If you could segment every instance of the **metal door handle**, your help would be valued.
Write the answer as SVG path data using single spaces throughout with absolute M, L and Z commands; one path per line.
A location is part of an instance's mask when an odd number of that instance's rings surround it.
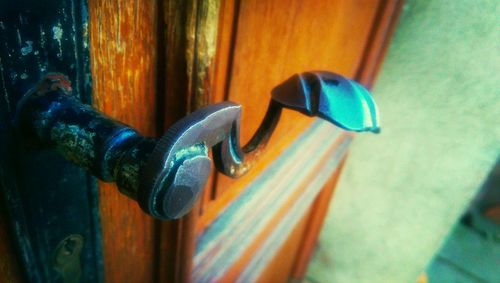
M 49 74 L 19 102 L 16 118 L 16 126 L 24 137 L 38 146 L 54 146 L 66 158 L 91 171 L 95 176 L 104 181 L 115 181 L 120 191 L 138 202 L 144 211 L 159 219 L 176 219 L 186 214 L 198 198 L 209 176 L 211 163 L 208 154 L 209 147 L 213 149 L 213 158 L 217 169 L 226 175 L 236 178 L 246 173 L 252 166 L 258 153 L 263 151 L 279 120 L 282 108 L 289 108 L 310 116 L 317 116 L 349 131 L 379 131 L 376 105 L 367 90 L 355 82 L 339 75 L 326 72 L 309 72 L 294 76 L 272 90 L 271 100 L 264 120 L 248 144 L 240 148 L 239 134 L 241 106 L 231 102 L 213 104 L 192 113 L 177 122 L 159 139 L 141 136 L 136 130 L 101 113 L 72 96 L 70 82 L 61 74 Z

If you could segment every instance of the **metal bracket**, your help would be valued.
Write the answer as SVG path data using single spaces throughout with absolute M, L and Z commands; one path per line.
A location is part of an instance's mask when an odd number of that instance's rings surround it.
M 23 95 L 48 72 L 63 71 L 73 82 L 73 92 L 75 97 L 85 103 L 91 103 L 91 88 L 87 31 L 87 3 L 83 0 L 52 0 L 46 1 L 26 0 L 0 1 L 0 192 L 10 214 L 13 236 L 17 241 L 27 282 L 99 282 L 103 281 L 100 228 L 98 209 L 96 181 L 86 171 L 60 156 L 54 149 L 33 147 L 27 140 L 21 139 L 12 122 L 16 111 L 16 106 Z

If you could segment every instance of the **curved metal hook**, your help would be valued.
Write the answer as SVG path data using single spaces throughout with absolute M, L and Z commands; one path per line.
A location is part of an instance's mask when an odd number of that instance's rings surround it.
M 368 131 L 378 133 L 380 129 L 378 123 L 378 112 L 375 104 L 368 91 L 356 82 L 339 75 L 327 72 L 309 72 L 301 74 L 296 74 L 272 90 L 272 97 L 266 114 L 260 126 L 249 142 L 241 150 L 239 146 L 239 123 L 233 123 L 233 134 L 214 148 L 214 161 L 220 172 L 232 177 L 238 177 L 246 173 L 253 165 L 255 156 L 263 150 L 277 125 L 283 108 L 291 109 L 312 117 L 316 116 L 326 120 L 346 130 L 359 132 Z
M 236 178 L 244 174 L 252 168 L 256 157 L 265 147 L 277 125 L 283 108 L 295 110 L 309 116 L 318 116 L 346 130 L 359 132 L 366 131 L 379 132 L 377 108 L 368 91 L 357 83 L 336 74 L 325 72 L 309 72 L 299 75 L 294 75 L 272 91 L 272 98 L 265 116 L 260 126 L 249 142 L 241 148 L 239 139 L 241 106 L 231 102 L 225 102 L 208 106 L 178 121 L 159 141 L 146 168 L 139 197 L 142 208 L 159 218 L 167 214 L 171 218 L 176 218 L 186 213 L 197 198 L 203 187 L 210 171 L 210 163 L 207 153 L 212 146 L 214 163 L 219 171 L 228 176 Z M 183 208 L 179 207 L 180 203 L 185 204 Z M 191 187 L 187 184 L 198 184 Z

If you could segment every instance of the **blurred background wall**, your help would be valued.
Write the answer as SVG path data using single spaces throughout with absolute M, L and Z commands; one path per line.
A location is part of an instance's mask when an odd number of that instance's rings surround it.
M 465 210 L 499 156 L 500 150 L 500 1 L 496 0 L 412 0 L 407 1 L 380 75 L 373 91 L 379 105 L 382 122 L 382 133 L 378 135 L 363 135 L 356 138 L 322 232 L 317 250 L 306 277 L 313 282 L 385 282 L 415 282 L 444 240 L 454 224 Z

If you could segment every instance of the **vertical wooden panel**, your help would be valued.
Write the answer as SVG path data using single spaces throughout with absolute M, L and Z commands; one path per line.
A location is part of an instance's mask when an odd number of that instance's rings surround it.
M 317 240 L 322 227 L 334 192 L 339 178 L 346 160 L 347 156 L 346 156 L 335 172 L 330 178 L 312 205 L 310 214 L 307 220 L 304 233 L 300 237 L 300 247 L 298 253 L 296 254 L 294 266 L 290 276 L 293 279 L 303 279 L 306 273 L 308 265 L 312 257 Z
M 343 166 L 345 160 L 345 156 L 342 162 L 324 186 L 307 212 L 293 230 L 274 257 L 272 261 L 260 275 L 258 282 L 287 282 L 293 279 L 300 283 L 303 278 L 309 261 L 311 256 L 329 204 L 337 181 Z
M 292 223 L 298 223 L 309 210 L 316 196 L 323 188 L 322 184 L 328 181 L 330 174 L 334 172 L 343 158 L 351 138 L 341 132 L 336 139 L 323 142 L 327 136 L 332 133 L 324 130 L 309 136 L 314 143 L 306 145 L 302 144 L 303 149 L 287 156 L 293 156 L 295 160 L 291 160 L 279 167 L 287 169 L 276 170 L 277 165 L 273 163 L 271 171 L 278 183 L 274 185 L 260 186 L 267 195 L 278 192 L 279 189 L 286 189 L 277 195 L 279 199 L 267 203 L 272 203 L 272 207 L 263 208 L 260 203 L 266 204 L 265 199 L 258 203 L 253 203 L 255 208 L 248 213 L 244 223 L 252 223 L 251 231 L 247 230 L 246 235 L 258 230 L 258 235 L 253 237 L 251 244 L 246 246 L 228 271 L 224 273 L 223 281 L 231 282 L 236 279 L 253 281 L 260 272 L 259 261 L 282 267 L 288 270 L 293 264 L 295 257 L 275 258 L 273 248 L 281 246 L 287 240 L 290 229 L 299 224 L 288 225 Z M 236 234 L 246 230 L 240 228 L 231 227 L 234 232 L 228 236 L 227 244 L 232 243 L 228 240 L 238 235 L 239 240 L 236 246 L 242 246 L 246 236 Z M 272 218 L 266 225 L 264 229 L 259 228 L 261 219 Z M 315 153 L 310 152 L 305 155 L 313 158 L 303 160 L 301 153 L 312 149 Z M 256 222 L 246 222 L 256 215 L 261 218 Z M 224 220 L 224 229 L 228 229 L 230 221 Z M 244 208 L 250 202 L 249 198 L 245 198 Z M 219 250 L 223 251 L 225 247 L 219 244 Z M 282 262 L 278 264 L 272 263 L 274 259 Z M 270 180 L 274 177 L 266 176 L 265 180 Z M 295 239 L 291 241 L 296 243 L 301 240 Z M 302 234 L 294 234 L 300 238 Z M 322 178 L 321 185 L 317 182 Z M 216 254 L 210 254 L 215 258 Z
M 186 53 L 187 48 L 191 45 L 188 39 L 188 34 L 193 33 L 193 24 L 187 24 L 193 20 L 194 12 L 194 5 L 193 1 L 189 1 L 169 0 L 170 1 L 161 1 L 159 7 L 161 16 L 159 25 L 160 29 L 158 34 L 160 45 L 158 56 L 159 76 L 160 77 L 158 90 L 166 100 L 160 102 L 164 107 L 164 113 L 158 113 L 165 116 L 163 118 L 165 128 L 170 126 L 176 121 L 185 116 L 188 111 L 189 83 L 189 76 L 188 69 L 192 62 L 189 62 Z
M 222 0 L 220 11 L 218 30 L 218 37 L 216 57 L 214 68 L 214 76 L 211 99 L 212 104 L 224 101 L 228 99 L 227 94 L 229 86 L 230 76 L 232 67 L 232 63 L 236 33 L 238 21 L 239 1 L 235 0 Z M 203 208 L 206 208 L 211 201 L 219 197 L 223 190 L 219 189 L 217 186 L 217 180 L 218 176 L 217 172 L 213 172 L 211 180 L 211 185 L 208 196 L 203 202 Z
M 119 1 L 89 0 L 91 58 L 94 105 L 112 117 L 131 125 L 146 135 L 154 135 L 156 126 L 155 96 L 156 78 L 156 13 L 157 1 Z M 152 282 L 154 277 L 155 241 L 154 219 L 142 212 L 136 203 L 121 195 L 114 185 L 100 183 L 100 206 L 104 251 L 105 278 L 107 282 Z
M 239 4 L 239 0 L 222 0 L 220 11 L 217 48 L 215 65 L 214 66 L 214 82 L 211 100 L 213 103 L 227 100 L 227 92 L 229 85 L 233 54 L 238 20 Z
M 296 225 L 273 259 L 261 273 L 257 282 L 265 283 L 270 282 L 290 282 L 290 275 L 292 272 L 294 260 L 300 251 L 301 243 L 302 236 L 308 232 L 306 228 L 307 227 L 309 218 L 311 214 L 311 208 Z
M 160 45 L 159 50 L 159 78 L 166 83 L 158 83 L 158 92 L 160 97 L 165 97 L 165 101 L 161 102 L 165 109 L 163 120 L 165 128 L 169 127 L 176 121 L 193 111 L 208 104 L 211 100 L 214 86 L 215 64 L 220 1 L 216 0 L 202 1 L 188 0 L 170 0 L 160 2 L 159 10 L 161 17 L 159 36 Z M 180 220 L 161 223 L 159 236 L 158 277 L 160 282 L 186 282 L 190 280 L 192 259 L 194 252 L 195 233 L 194 229 L 198 214 L 203 206 L 199 203 L 191 212 Z M 212 187 L 210 179 L 205 190 L 207 198 L 210 193 L 207 189 Z

